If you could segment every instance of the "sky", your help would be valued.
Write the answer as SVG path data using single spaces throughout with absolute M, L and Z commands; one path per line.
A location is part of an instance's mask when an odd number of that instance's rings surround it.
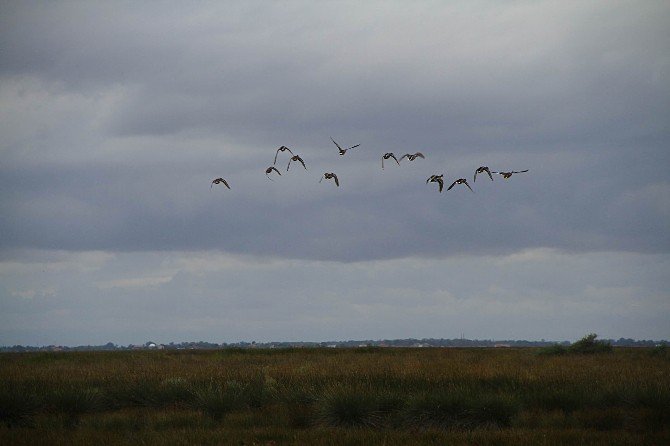
M 358 339 L 435 338 L 576 340 L 593 331 L 603 338 L 670 339 L 670 26 L 670 4 L 663 1 L 511 1 L 326 2 L 286 1 L 174 2 L 0 1 L 0 345 L 67 345 L 158 342 L 317 341 Z M 307 170 L 279 152 L 276 166 L 281 174 L 264 175 L 282 145 L 304 158 Z M 473 174 L 480 165 L 495 171 L 529 170 L 506 179 Z M 409 162 L 380 161 L 385 152 L 399 156 L 419 151 L 426 156 Z M 432 174 L 444 174 L 445 191 L 425 181 Z M 320 179 L 325 172 L 336 172 L 341 186 Z M 331 137 L 344 147 L 361 144 L 340 157 Z M 474 193 L 462 185 L 446 189 L 457 178 L 466 178 Z M 211 182 L 225 177 L 231 190 Z

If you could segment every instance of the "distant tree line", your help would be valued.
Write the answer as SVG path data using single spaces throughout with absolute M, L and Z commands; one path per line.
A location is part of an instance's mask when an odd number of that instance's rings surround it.
M 517 340 L 484 340 L 457 338 L 451 339 L 421 338 L 423 339 L 409 338 L 408 339 L 360 340 L 317 342 L 258 342 L 214 343 L 205 341 L 159 344 L 151 341 L 141 344 L 118 345 L 111 342 L 101 345 L 61 346 L 56 345 L 42 346 L 29 346 L 17 345 L 0 347 L 0 352 L 72 351 L 105 351 L 151 349 L 183 350 L 192 349 L 215 349 L 236 348 L 240 349 L 257 348 L 328 348 L 385 347 L 511 347 L 515 348 L 524 347 L 546 347 L 559 346 L 568 347 L 572 345 L 569 341 L 555 342 L 543 340 L 539 341 Z M 606 339 L 599 341 L 607 343 L 613 347 L 654 347 L 668 344 L 667 340 L 635 340 L 631 338 L 619 338 L 618 340 Z

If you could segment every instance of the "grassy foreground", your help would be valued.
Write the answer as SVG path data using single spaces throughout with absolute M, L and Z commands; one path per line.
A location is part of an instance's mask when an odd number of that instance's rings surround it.
M 611 353 L 590 355 L 545 355 L 534 349 L 336 349 L 19 353 L 0 354 L 0 444 L 23 445 L 54 444 L 237 444 L 256 445 L 293 444 L 422 444 L 579 445 L 670 444 L 670 356 L 647 349 L 618 349 Z

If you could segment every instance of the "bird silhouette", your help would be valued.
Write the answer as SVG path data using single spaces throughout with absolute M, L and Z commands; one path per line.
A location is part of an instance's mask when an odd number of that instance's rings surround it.
M 441 175 L 432 175 L 427 179 L 426 183 L 433 182 L 435 182 L 439 184 L 439 192 L 441 193 L 443 189 L 444 183 L 443 178 L 443 174 L 439 174 Z
M 499 172 L 493 172 L 491 173 L 499 174 L 505 179 L 509 179 L 513 174 L 520 173 L 528 172 L 528 169 L 520 171 Z
M 226 180 L 222 178 L 218 178 L 213 180 L 210 186 L 210 190 L 212 188 L 214 184 L 218 184 L 223 183 L 229 190 L 230 188 L 230 187 Z
M 405 158 L 406 158 L 410 161 L 413 161 L 418 157 L 425 159 L 425 157 L 421 152 L 417 152 L 414 154 L 406 154 L 401 157 L 400 160 L 401 161 Z
M 350 147 L 346 149 L 342 149 L 340 145 L 331 137 L 330 136 L 331 141 L 336 145 L 339 151 L 339 155 L 344 155 L 347 151 L 356 147 L 360 146 L 360 144 L 357 144 Z
M 273 170 L 278 174 L 281 176 L 281 174 L 277 168 L 273 166 L 269 166 L 265 171 L 266 176 L 272 181 L 274 181 L 269 175 Z
M 447 190 L 451 190 L 456 184 L 465 184 L 474 194 L 474 192 L 467 182 L 467 180 L 463 178 L 459 178 L 461 179 L 458 179 L 451 184 Z
M 476 182 L 476 178 L 478 173 L 481 173 L 486 172 L 492 181 L 493 181 L 493 176 L 492 178 L 491 172 L 487 166 L 482 166 L 478 168 L 477 168 L 474 174 L 474 177 L 473 182 Z
M 339 187 L 339 181 L 337 175 L 334 173 L 324 173 L 324 174 L 322 177 L 319 181 L 320 184 L 323 179 L 334 179 L 336 186 Z
M 307 169 L 305 164 L 302 158 L 298 155 L 295 155 L 290 158 L 287 168 L 287 172 L 288 171 L 290 167 L 291 161 L 298 161 L 302 164 L 305 169 Z
M 384 169 L 384 160 L 386 160 L 390 158 L 393 158 L 399 166 L 399 162 L 398 160 L 393 153 L 385 153 L 382 157 L 382 169 Z
M 276 164 L 278 153 L 281 152 L 287 151 L 293 155 L 293 153 L 289 148 L 285 146 L 282 146 L 277 149 L 273 164 L 273 165 Z

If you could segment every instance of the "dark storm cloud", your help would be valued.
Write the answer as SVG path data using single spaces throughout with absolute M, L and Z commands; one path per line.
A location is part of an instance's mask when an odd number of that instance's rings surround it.
M 575 251 L 608 250 L 668 252 L 669 184 L 664 178 L 669 163 L 667 118 L 670 112 L 668 7 L 662 3 L 559 3 L 463 3 L 375 4 L 244 3 L 213 5 L 174 3 L 155 4 L 7 3 L 0 15 L 3 106 L 15 120 L 3 127 L 3 154 L 0 229 L 3 248 L 136 250 L 211 249 L 286 257 L 351 260 L 472 253 L 505 253 L 531 247 L 552 247 Z M 483 163 L 495 170 L 531 169 L 506 181 L 479 177 L 473 194 L 463 187 L 439 194 L 425 177 L 446 171 L 445 181 L 468 177 Z M 272 182 L 262 174 L 282 143 L 303 154 L 310 170 L 292 169 Z M 388 150 L 400 155 L 420 149 L 429 158 L 380 170 L 380 155 Z M 326 171 L 335 171 L 343 182 L 339 189 L 317 180 Z M 363 144 L 339 158 L 330 136 L 344 144 Z M 228 178 L 233 189 L 209 188 L 209 182 L 218 175 Z

